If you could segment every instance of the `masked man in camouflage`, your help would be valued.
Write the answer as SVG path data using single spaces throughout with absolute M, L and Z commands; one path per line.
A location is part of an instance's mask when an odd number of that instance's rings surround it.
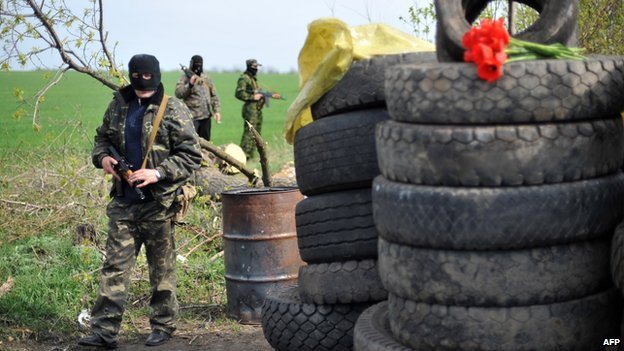
M 211 79 L 203 71 L 203 59 L 200 55 L 195 55 L 191 58 L 189 69 L 194 73 L 190 78 L 184 73 L 180 78 L 176 86 L 175 93 L 176 97 L 183 100 L 193 115 L 193 122 L 199 136 L 209 141 L 211 136 L 211 118 L 214 117 L 219 124 L 221 120 L 220 107 L 220 103 L 215 86 Z
M 154 56 L 142 54 L 133 56 L 129 62 L 130 85 L 122 88 L 116 92 L 104 115 L 102 126 L 97 128 L 92 158 L 94 165 L 117 179 L 110 194 L 115 194 L 107 207 L 109 222 L 106 256 L 101 273 L 101 280 L 97 298 L 91 314 L 92 335 L 79 340 L 78 344 L 115 349 L 127 295 L 131 272 L 141 247 L 145 246 L 151 286 L 150 321 L 152 332 L 147 339 L 146 345 L 153 346 L 165 343 L 174 331 L 177 312 L 174 229 L 172 218 L 179 206 L 174 198 L 179 188 L 200 165 L 201 155 L 197 134 L 193 126 L 190 111 L 181 101 L 174 98 L 169 99 L 154 142 L 148 155 L 146 168 L 139 169 L 145 155 L 154 117 L 157 113 L 164 96 L 159 63 Z M 109 146 L 113 146 L 128 159 L 134 171 L 127 181 L 121 179 L 114 169 L 117 162 L 109 153 Z M 129 181 L 145 193 L 144 200 L 130 187 Z
M 244 102 L 242 110 L 242 116 L 245 121 L 243 125 L 243 133 L 240 145 L 249 160 L 252 158 L 255 150 L 255 143 L 251 132 L 246 122 L 249 122 L 260 134 L 262 125 L 262 109 L 264 105 L 263 95 L 260 92 L 260 88 L 257 81 L 258 66 L 262 66 L 254 59 L 248 59 L 246 62 L 246 71 L 242 74 L 238 80 L 235 95 L 236 98 Z M 273 94 L 273 98 L 280 99 L 280 94 Z

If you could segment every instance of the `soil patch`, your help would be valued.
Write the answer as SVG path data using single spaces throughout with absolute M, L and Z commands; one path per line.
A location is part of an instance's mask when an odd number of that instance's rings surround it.
M 169 342 L 158 347 L 148 347 L 143 344 L 149 333 L 149 329 L 145 333 L 129 336 L 124 336 L 120 338 L 118 350 L 123 351 L 189 351 L 212 350 L 235 351 L 269 351 L 273 350 L 264 337 L 261 326 L 242 325 L 233 329 L 237 330 L 221 330 L 203 329 L 199 331 L 192 331 L 178 330 Z M 6 341 L 0 344 L 0 350 L 15 351 L 102 351 L 104 348 L 83 347 L 76 344 L 77 339 L 60 342 L 16 342 L 12 343 Z

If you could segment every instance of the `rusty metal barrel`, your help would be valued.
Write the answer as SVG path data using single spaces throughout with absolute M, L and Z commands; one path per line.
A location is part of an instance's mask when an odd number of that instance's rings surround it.
M 295 284 L 297 279 L 299 267 L 304 264 L 300 257 L 297 243 L 295 217 L 295 205 L 304 198 L 297 188 L 286 187 L 282 188 L 241 189 L 222 192 L 224 257 L 228 315 L 244 324 L 260 324 L 262 305 L 269 291 L 281 286 Z

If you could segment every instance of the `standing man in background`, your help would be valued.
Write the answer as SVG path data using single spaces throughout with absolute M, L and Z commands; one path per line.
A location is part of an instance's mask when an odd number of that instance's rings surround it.
M 173 217 L 180 206 L 175 200 L 176 194 L 180 188 L 200 165 L 202 156 L 197 134 L 193 126 L 190 111 L 182 102 L 174 98 L 168 99 L 164 94 L 159 63 L 155 56 L 144 54 L 132 56 L 128 64 L 131 85 L 123 87 L 116 92 L 105 113 L 102 125 L 97 128 L 92 156 L 93 165 L 116 178 L 111 192 L 114 196 L 108 204 L 106 212 L 109 219 L 105 261 L 101 270 L 100 286 L 91 315 L 92 334 L 79 340 L 77 344 L 112 349 L 117 348 L 117 341 L 131 278 L 131 271 L 144 244 L 148 264 L 151 289 L 150 314 L 151 333 L 145 343 L 149 346 L 156 346 L 167 342 L 176 328 L 176 319 L 178 312 L 178 301 L 176 295 L 176 260 Z M 116 154 L 124 155 L 132 169 L 121 178 L 116 169 L 119 165 Z M 157 137 L 153 138 L 151 132 L 157 122 Z
M 193 55 L 188 68 L 194 74 L 189 77 L 185 74 L 181 76 L 176 86 L 175 93 L 176 97 L 183 100 L 184 102 L 191 111 L 193 118 L 193 123 L 199 136 L 209 141 L 211 140 L 211 119 L 213 115 L 217 123 L 221 123 L 220 103 L 215 86 L 211 79 L 203 71 L 203 58 L 198 55 Z
M 246 122 L 249 122 L 260 134 L 262 125 L 262 109 L 264 105 L 264 96 L 260 92 L 261 90 L 258 85 L 257 78 L 258 67 L 261 66 L 256 59 L 248 59 L 246 62 L 246 71 L 242 74 L 238 80 L 235 95 L 236 98 L 244 102 L 242 110 L 242 116 L 245 121 L 240 147 L 244 150 L 248 160 L 253 158 L 255 147 L 253 136 Z M 273 94 L 273 98 L 280 99 L 279 94 Z

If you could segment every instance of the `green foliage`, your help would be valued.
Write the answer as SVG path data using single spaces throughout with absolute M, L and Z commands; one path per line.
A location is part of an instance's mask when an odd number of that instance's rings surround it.
M 412 24 L 415 36 L 423 40 L 433 42 L 434 40 L 433 36 L 434 32 L 436 15 L 433 0 L 424 6 L 420 7 L 410 6 L 408 10 L 408 18 L 401 16 L 398 18 L 405 23 Z
M 14 90 L 13 94 L 15 98 L 16 98 L 18 102 L 23 102 L 24 100 L 24 92 L 22 89 L 18 88 L 14 88 Z
M 579 12 L 579 43 L 581 47 L 585 48 L 588 53 L 621 55 L 624 54 L 624 3 L 620 0 L 581 0 Z
M 53 235 L 44 234 L 18 240 L 11 245 L 0 245 L 0 279 L 4 282 L 9 276 L 14 278 L 13 287 L 0 300 L 0 313 L 5 324 L 26 326 L 33 331 L 59 334 L 72 332 L 75 319 L 81 308 L 86 308 L 85 303 L 91 299 L 85 297 L 93 294 L 95 276 L 87 272 L 96 271 L 101 264 L 100 255 L 94 247 L 73 246 L 71 242 Z
M 579 32 L 579 46 L 585 49 L 586 54 L 611 54 L 620 55 L 624 53 L 624 3 L 620 0 L 580 0 L 578 20 Z M 406 22 L 412 24 L 415 35 L 430 41 L 434 40 L 430 30 L 435 24 L 436 18 L 433 10 L 433 0 L 429 0 L 417 6 L 409 7 L 407 19 L 400 17 Z M 514 16 L 514 33 L 520 32 L 534 23 L 538 18 L 539 14 L 528 6 L 514 2 L 515 9 Z M 509 5 L 507 0 L 498 0 L 490 2 L 478 18 L 498 18 L 503 17 L 507 22 Z

